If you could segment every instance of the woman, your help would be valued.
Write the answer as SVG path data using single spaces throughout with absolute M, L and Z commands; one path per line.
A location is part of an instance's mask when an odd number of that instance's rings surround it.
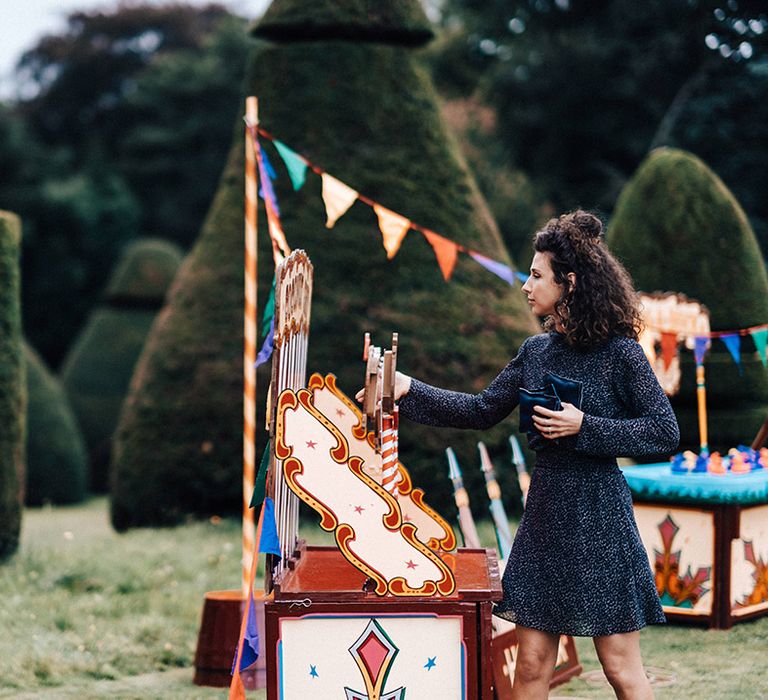
M 648 624 L 665 622 L 646 554 L 635 523 L 630 493 L 614 457 L 670 453 L 678 446 L 679 432 L 673 411 L 636 339 L 641 325 L 636 296 L 628 273 L 605 247 L 600 219 L 581 210 L 551 220 L 535 236 L 531 276 L 522 288 L 536 316 L 545 316 L 545 333 L 526 338 L 517 355 L 488 387 L 477 396 L 443 390 L 399 374 L 395 385 L 402 416 L 427 425 L 485 429 L 499 422 L 517 406 L 521 397 L 537 396 L 551 408 L 535 405 L 528 440 L 537 457 L 526 507 L 503 578 L 504 597 L 493 613 L 516 623 L 519 645 L 513 689 L 514 698 L 547 698 L 560 634 L 592 637 L 604 672 L 619 698 L 645 699 L 654 697 L 642 666 L 638 631 Z M 556 411 L 558 392 L 567 395 Z

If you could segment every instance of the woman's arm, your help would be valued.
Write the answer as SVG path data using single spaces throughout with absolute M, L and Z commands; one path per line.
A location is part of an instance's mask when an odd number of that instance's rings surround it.
M 628 456 L 670 453 L 677 448 L 680 436 L 677 421 L 669 401 L 661 388 L 641 347 L 636 341 L 624 342 L 614 370 L 614 384 L 634 416 L 626 419 L 614 419 L 585 414 L 576 440 L 575 451 L 584 453 L 609 456 Z
M 485 390 L 476 395 L 437 388 L 412 378 L 409 390 L 399 403 L 400 415 L 421 424 L 445 427 L 484 429 L 491 427 L 507 416 L 518 405 L 518 392 L 522 379 L 526 340 L 520 348 L 517 355 L 501 372 Z

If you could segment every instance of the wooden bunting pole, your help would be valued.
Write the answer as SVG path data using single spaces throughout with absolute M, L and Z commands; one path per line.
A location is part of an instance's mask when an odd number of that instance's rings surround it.
M 258 101 L 256 97 L 246 97 L 245 159 L 245 205 L 244 209 L 245 239 L 245 261 L 244 348 L 244 393 L 243 400 L 244 422 L 243 447 L 243 507 L 242 530 L 242 582 L 243 596 L 247 600 L 254 546 L 254 520 L 250 502 L 255 482 L 256 379 L 257 307 L 257 218 L 256 143 L 253 135 L 258 125 Z

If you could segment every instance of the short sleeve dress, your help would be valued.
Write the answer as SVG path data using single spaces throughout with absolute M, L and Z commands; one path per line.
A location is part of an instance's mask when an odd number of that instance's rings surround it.
M 593 637 L 638 630 L 646 625 L 665 622 L 648 559 L 635 522 L 630 492 L 615 457 L 671 453 L 679 443 L 679 431 L 675 415 L 638 342 L 616 335 L 590 351 L 579 351 L 568 344 L 563 334 L 553 331 L 527 338 L 518 354 L 485 390 L 476 395 L 439 389 L 414 379 L 407 395 L 399 402 L 401 416 L 427 425 L 485 429 L 503 420 L 518 404 L 519 388 L 541 389 L 546 371 L 582 383 L 583 424 L 578 435 L 552 440 L 535 433 L 528 433 L 529 445 L 537 454 L 526 505 L 503 576 L 503 600 L 493 609 L 495 614 L 523 626 L 552 633 Z

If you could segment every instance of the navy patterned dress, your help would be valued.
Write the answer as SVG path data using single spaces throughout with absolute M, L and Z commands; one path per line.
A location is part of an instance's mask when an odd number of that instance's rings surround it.
M 399 402 L 401 416 L 423 424 L 449 427 L 486 429 L 504 419 L 518 404 L 519 388 L 541 389 L 546 371 L 583 383 L 582 405 L 583 421 L 579 434 L 552 440 L 535 433 L 528 433 L 529 446 L 538 453 L 525 509 L 503 577 L 503 600 L 493 609 L 495 614 L 523 626 L 554 633 L 591 637 L 635 631 L 649 624 L 665 622 L 649 563 L 635 522 L 630 492 L 615 457 L 672 453 L 679 443 L 679 430 L 674 413 L 639 344 L 630 338 L 615 336 L 589 352 L 572 348 L 561 333 L 552 331 L 527 338 L 518 354 L 484 391 L 476 395 L 439 389 L 414 379 L 407 395 Z

